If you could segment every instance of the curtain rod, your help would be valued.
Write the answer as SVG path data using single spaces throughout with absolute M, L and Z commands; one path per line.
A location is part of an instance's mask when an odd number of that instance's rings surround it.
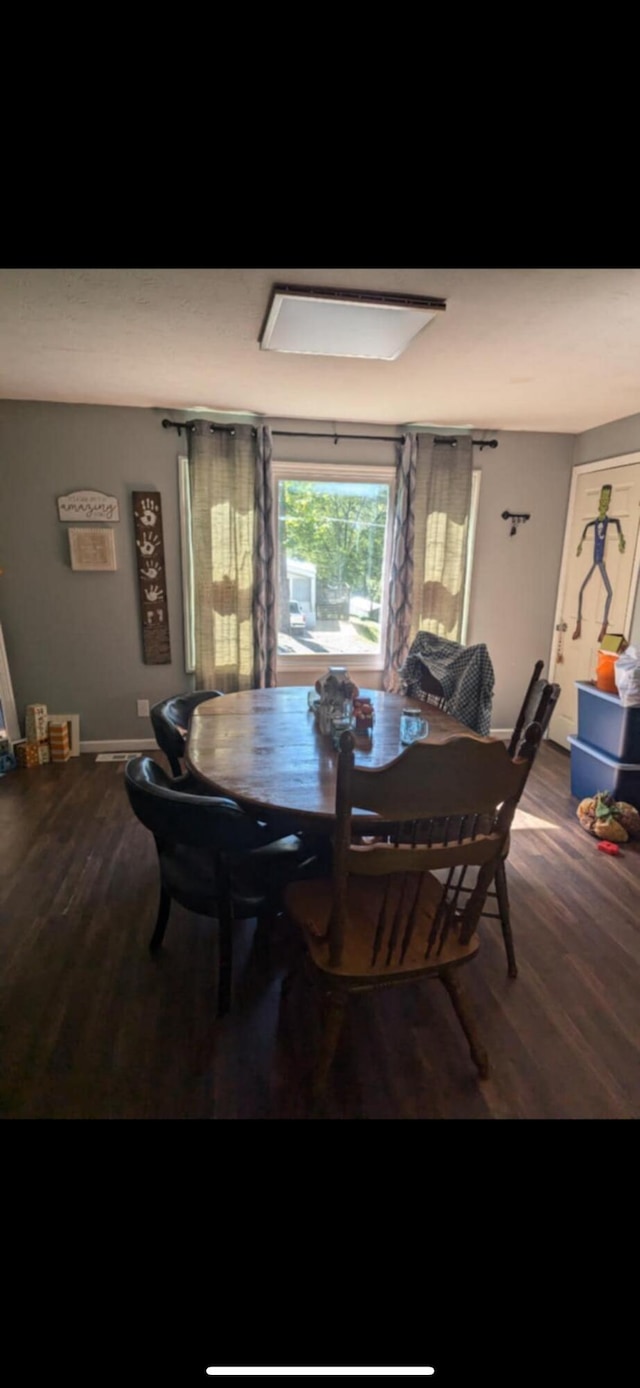
M 273 436 L 309 437 L 320 438 L 332 438 L 336 444 L 341 439 L 354 439 L 366 441 L 399 442 L 403 444 L 406 440 L 406 435 L 396 436 L 381 436 L 349 434 L 350 435 L 317 433 L 282 430 L 272 430 Z M 455 448 L 458 441 L 457 437 L 435 436 L 434 443 L 438 445 L 446 445 Z M 495 448 L 499 445 L 497 440 L 481 440 L 471 439 L 473 446 Z
M 335 445 L 340 440 L 356 439 L 365 441 L 398 442 L 404 444 L 407 436 L 379 436 L 351 434 L 347 435 L 281 430 L 272 430 L 273 436 L 307 437 L 333 439 Z M 180 437 L 183 428 L 186 432 L 195 430 L 198 423 L 207 421 L 183 421 L 179 422 L 163 419 L 162 428 L 176 428 Z M 233 436 L 235 435 L 235 426 L 216 424 L 209 421 L 208 426 L 210 432 L 226 432 Z M 446 445 L 453 448 L 457 447 L 458 437 L 434 436 L 435 445 Z M 472 445 L 481 448 L 489 448 L 494 449 L 498 447 L 498 440 L 494 439 L 487 440 L 477 439 L 471 439 Z M 256 431 L 253 427 L 252 431 L 255 438 Z

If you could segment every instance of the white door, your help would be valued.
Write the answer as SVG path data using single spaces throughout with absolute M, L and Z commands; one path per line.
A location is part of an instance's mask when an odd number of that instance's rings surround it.
M 605 620 L 607 633 L 622 633 L 629 639 L 632 601 L 635 595 L 638 559 L 638 532 L 640 516 L 640 459 L 636 456 L 576 468 L 569 507 L 550 670 L 551 676 L 562 688 L 549 731 L 550 738 L 565 747 L 567 735 L 577 733 L 577 694 L 575 680 L 594 680 L 601 635 Z M 605 514 L 598 514 L 604 486 L 611 489 Z

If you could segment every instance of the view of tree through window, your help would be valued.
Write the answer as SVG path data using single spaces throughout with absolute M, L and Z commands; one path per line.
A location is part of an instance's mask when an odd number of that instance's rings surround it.
M 280 654 L 302 654 L 306 652 L 348 653 L 378 653 L 381 648 L 381 616 L 390 485 L 386 482 L 285 479 L 278 482 L 278 554 L 279 562 L 278 647 Z

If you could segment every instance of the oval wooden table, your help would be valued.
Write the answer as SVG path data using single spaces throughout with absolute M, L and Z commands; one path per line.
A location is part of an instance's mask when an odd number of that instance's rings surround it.
M 250 813 L 266 819 L 272 818 L 320 833 L 330 833 L 335 817 L 337 754 L 328 735 L 320 734 L 307 702 L 308 687 L 285 687 L 233 693 L 201 703 L 194 711 L 189 730 L 185 761 L 189 770 L 215 794 L 231 797 Z M 356 738 L 355 762 L 359 766 L 379 767 L 393 760 L 404 750 L 400 742 L 400 720 L 403 707 L 417 707 L 429 724 L 428 741 L 440 743 L 455 735 L 476 736 L 470 729 L 439 709 L 402 695 L 362 690 L 375 706 L 375 723 L 371 740 Z M 353 816 L 353 825 L 364 833 L 377 817 L 366 812 Z

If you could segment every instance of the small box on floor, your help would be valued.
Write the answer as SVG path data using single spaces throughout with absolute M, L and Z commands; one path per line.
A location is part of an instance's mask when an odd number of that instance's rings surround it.
M 40 741 L 38 744 L 38 760 L 41 765 L 50 763 L 51 759 L 51 751 L 49 741 Z
M 48 734 L 47 723 L 47 707 L 43 704 L 31 704 L 26 706 L 25 725 L 25 739 L 29 742 L 38 742 L 46 740 Z
M 36 741 L 22 740 L 14 743 L 14 751 L 18 767 L 25 768 L 31 768 L 39 765 L 38 743 Z
M 70 757 L 69 733 L 67 722 L 61 722 L 59 723 L 49 722 L 49 738 L 51 761 L 53 763 L 58 763 L 67 761 Z

